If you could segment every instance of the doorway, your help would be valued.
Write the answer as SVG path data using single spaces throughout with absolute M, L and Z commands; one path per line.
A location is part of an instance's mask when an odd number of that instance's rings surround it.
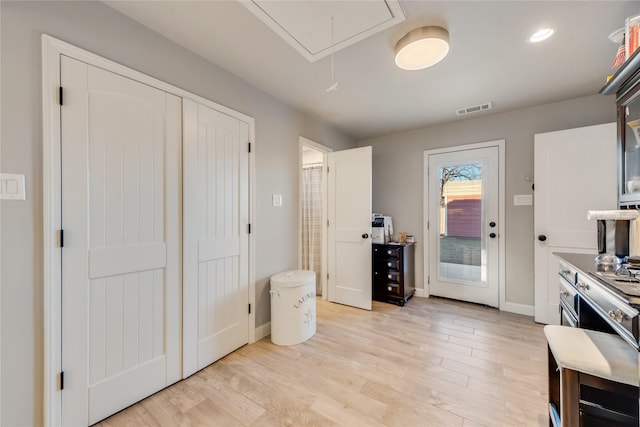
M 327 299 L 327 289 L 326 285 L 327 269 L 326 259 L 327 253 L 327 227 L 322 225 L 327 224 L 327 155 L 331 149 L 301 136 L 299 140 L 300 154 L 300 195 L 299 218 L 299 264 L 301 269 L 314 271 L 316 276 L 316 295 Z
M 494 307 L 500 307 L 500 289 L 503 284 L 502 280 L 504 245 L 503 156 L 504 141 L 476 144 L 446 149 L 425 151 L 426 180 L 425 185 L 425 239 L 427 247 L 425 263 L 427 272 L 426 281 L 431 295 L 483 304 Z

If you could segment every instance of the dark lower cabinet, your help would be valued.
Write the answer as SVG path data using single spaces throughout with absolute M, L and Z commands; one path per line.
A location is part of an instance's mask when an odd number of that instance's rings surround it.
M 415 293 L 415 284 L 414 261 L 415 244 L 410 243 L 408 244 L 373 244 L 373 276 L 372 274 L 373 300 L 395 303 L 403 306 Z

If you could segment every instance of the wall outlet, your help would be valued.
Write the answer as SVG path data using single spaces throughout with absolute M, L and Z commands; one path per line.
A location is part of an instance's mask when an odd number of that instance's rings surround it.
M 282 205 L 282 195 L 278 194 L 273 194 L 272 197 L 272 206 L 275 207 L 281 207 Z
M 0 173 L 0 199 L 5 200 L 26 200 L 25 183 L 25 175 L 21 174 L 8 174 Z

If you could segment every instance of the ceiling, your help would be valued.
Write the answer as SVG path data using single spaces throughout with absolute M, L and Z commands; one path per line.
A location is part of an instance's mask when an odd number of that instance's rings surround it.
M 289 104 L 335 126 L 356 139 L 361 139 L 589 95 L 596 94 L 605 82 L 618 47 L 607 36 L 624 25 L 624 18 L 640 12 L 638 1 L 399 1 L 407 19 L 350 45 L 340 47 L 334 54 L 336 91 L 326 92 L 331 83 L 331 55 L 311 62 L 238 1 L 159 1 L 117 0 L 104 3 Z M 450 32 L 450 53 L 441 63 L 421 71 L 403 71 L 394 66 L 393 51 L 396 42 L 411 29 L 429 25 L 443 26 Z M 311 19 L 304 12 L 304 4 L 316 9 L 320 3 L 333 3 L 336 10 L 351 10 L 348 5 L 364 2 L 268 1 L 272 6 L 295 5 L 302 12 L 284 12 L 291 23 L 291 13 L 298 13 L 309 21 L 308 28 L 322 28 L 317 19 Z M 540 27 L 552 27 L 556 32 L 551 39 L 536 45 L 527 43 L 525 39 Z M 492 102 L 493 109 L 458 117 L 456 110 Z M 335 17 L 336 35 L 341 30 Z M 382 0 L 367 0 L 373 4 Z

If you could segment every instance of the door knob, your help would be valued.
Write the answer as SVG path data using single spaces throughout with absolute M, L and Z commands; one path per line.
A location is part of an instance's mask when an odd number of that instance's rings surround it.
M 493 239 L 494 238 L 496 237 L 496 233 L 491 233 L 490 232 L 489 237 Z
M 542 234 L 537 236 L 538 240 L 542 242 L 546 241 L 547 237 L 544 235 Z
M 370 236 L 366 233 L 364 233 L 363 235 L 362 233 L 362 238 L 365 239 L 366 239 Z

